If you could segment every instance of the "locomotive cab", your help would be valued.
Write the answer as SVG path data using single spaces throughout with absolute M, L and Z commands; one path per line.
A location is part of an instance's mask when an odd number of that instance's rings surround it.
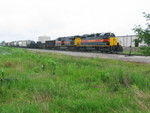
M 118 41 L 118 38 L 112 33 L 106 33 L 106 35 L 109 35 L 109 45 L 111 49 L 111 52 L 116 51 L 122 51 L 123 50 L 121 46 Z
M 103 35 L 104 40 L 105 39 L 106 39 L 110 40 L 107 42 L 109 42 L 109 46 L 117 46 L 118 40 L 114 34 L 112 33 L 107 33 L 103 34 L 100 35 Z

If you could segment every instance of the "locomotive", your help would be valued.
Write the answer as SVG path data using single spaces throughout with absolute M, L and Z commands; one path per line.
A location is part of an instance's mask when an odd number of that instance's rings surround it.
M 49 49 L 63 50 L 80 51 L 94 51 L 107 52 L 112 53 L 119 52 L 123 50 L 121 45 L 119 44 L 118 39 L 115 35 L 114 33 L 109 32 L 107 33 L 102 33 L 88 34 L 80 36 L 80 35 L 64 37 L 60 37 L 55 40 L 51 40 L 47 41 L 44 43 L 39 42 L 35 43 L 33 43 L 33 41 L 29 41 L 32 42 L 31 45 L 30 47 L 29 44 L 26 47 L 34 48 L 47 49 Z

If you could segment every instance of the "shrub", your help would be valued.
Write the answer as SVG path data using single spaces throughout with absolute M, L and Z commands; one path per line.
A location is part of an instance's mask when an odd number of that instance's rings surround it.
M 2 81 L 4 78 L 4 72 L 2 68 L 0 71 L 0 80 Z
M 139 50 L 142 54 L 146 55 L 150 55 L 150 47 L 140 47 Z

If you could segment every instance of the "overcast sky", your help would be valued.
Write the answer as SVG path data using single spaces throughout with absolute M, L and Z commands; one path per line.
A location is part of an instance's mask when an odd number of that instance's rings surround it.
M 57 37 L 66 36 L 78 35 L 94 33 L 107 32 L 114 32 L 117 36 L 134 34 L 133 30 L 134 26 L 139 24 L 143 25 L 146 23 L 144 18 L 142 12 L 150 13 L 150 0 L 0 0 L 0 41 L 4 40 L 6 41 L 21 40 L 25 40 L 27 39 L 36 41 L 38 38 L 38 36 L 49 36 L 53 39 L 56 39 Z

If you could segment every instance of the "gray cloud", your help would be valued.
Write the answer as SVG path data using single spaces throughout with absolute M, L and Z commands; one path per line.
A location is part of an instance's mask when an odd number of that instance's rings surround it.
M 37 37 L 41 35 L 50 35 L 53 39 L 60 36 L 66 36 L 71 35 L 92 33 L 109 31 L 113 32 L 118 35 L 122 35 L 133 34 L 132 28 L 133 28 L 135 24 L 144 24 L 145 21 L 143 17 L 142 12 L 147 12 L 150 10 L 149 5 L 149 0 L 127 0 L 125 1 L 117 0 L 64 0 L 4 0 L 6 1 L 1 1 L 0 6 L 0 13 L 1 17 L 0 22 L 0 41 L 4 40 L 8 41 L 24 39 L 30 39 L 37 40 Z

